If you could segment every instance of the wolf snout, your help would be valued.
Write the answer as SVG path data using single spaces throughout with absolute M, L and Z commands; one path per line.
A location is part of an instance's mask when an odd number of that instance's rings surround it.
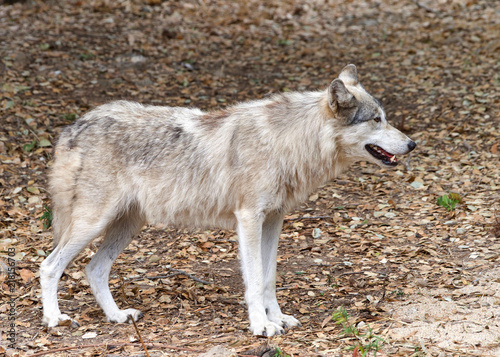
M 408 152 L 410 152 L 414 150 L 416 146 L 416 143 L 414 141 L 410 140 L 410 142 L 408 144 L 408 150 L 409 148 Z

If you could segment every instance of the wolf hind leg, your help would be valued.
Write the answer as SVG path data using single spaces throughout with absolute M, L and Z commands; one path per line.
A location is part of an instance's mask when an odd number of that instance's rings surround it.
M 136 321 L 144 315 L 139 310 L 133 309 L 120 310 L 114 300 L 110 291 L 108 279 L 112 265 L 115 260 L 122 251 L 131 241 L 136 235 L 145 223 L 144 219 L 137 208 L 130 208 L 120 217 L 115 220 L 108 226 L 102 243 L 98 251 L 93 257 L 86 268 L 87 279 L 98 304 L 103 310 L 109 322 L 121 323 L 128 322 L 132 318 Z
M 99 236 L 102 232 L 105 221 L 98 222 L 79 219 L 78 221 L 70 223 L 60 238 L 57 245 L 50 255 L 43 261 L 40 267 L 40 281 L 42 293 L 43 315 L 42 323 L 50 327 L 57 327 L 60 321 L 71 320 L 73 325 L 79 325 L 66 314 L 61 314 L 58 303 L 57 296 L 58 282 L 68 264 L 94 239 Z
M 264 304 L 268 319 L 285 329 L 301 325 L 299 321 L 292 316 L 288 315 L 282 313 L 277 300 L 276 293 L 276 279 L 277 257 L 278 243 L 283 221 L 283 216 L 277 213 L 267 216 L 263 224 L 262 233 L 262 260 L 264 275 Z

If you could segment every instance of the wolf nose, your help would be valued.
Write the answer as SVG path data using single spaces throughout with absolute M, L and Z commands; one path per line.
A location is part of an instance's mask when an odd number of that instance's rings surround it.
M 408 144 L 409 151 L 411 151 L 415 149 L 416 145 L 416 144 L 414 141 L 410 141 Z

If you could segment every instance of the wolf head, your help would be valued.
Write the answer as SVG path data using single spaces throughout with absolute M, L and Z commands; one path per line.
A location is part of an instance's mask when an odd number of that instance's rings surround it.
M 328 105 L 334 116 L 342 125 L 340 138 L 343 149 L 348 157 L 355 161 L 362 160 L 368 161 L 381 166 L 396 166 L 398 162 L 396 156 L 409 153 L 417 146 L 412 140 L 388 123 L 381 103 L 370 95 L 359 82 L 356 67 L 351 64 L 343 69 L 337 79 L 333 80 L 328 89 Z

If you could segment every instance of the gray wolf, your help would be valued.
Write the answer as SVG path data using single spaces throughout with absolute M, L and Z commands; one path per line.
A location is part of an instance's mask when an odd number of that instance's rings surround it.
M 53 205 L 54 249 L 42 264 L 40 271 L 43 306 L 43 323 L 53 327 L 70 317 L 60 312 L 57 300 L 57 284 L 66 266 L 90 242 L 100 236 L 104 237 L 99 249 L 86 268 L 86 275 L 92 291 L 108 321 L 121 323 L 142 317 L 141 312 L 132 308 L 121 310 L 116 304 L 109 289 L 108 278 L 113 262 L 146 223 L 188 227 L 217 227 L 237 230 L 242 270 L 251 331 L 257 335 L 271 336 L 284 333 L 285 329 L 300 325 L 297 319 L 281 312 L 275 293 L 277 248 L 284 215 L 322 183 L 335 177 L 357 160 L 364 160 L 384 167 L 397 166 L 396 155 L 406 154 L 415 148 L 415 143 L 388 123 L 382 105 L 370 95 L 359 82 L 356 67 L 348 64 L 325 91 L 285 93 L 268 98 L 235 105 L 223 110 L 209 113 L 196 109 L 150 106 L 123 101 L 109 103 L 92 110 L 62 132 L 55 148 L 55 158 L 49 179 Z

